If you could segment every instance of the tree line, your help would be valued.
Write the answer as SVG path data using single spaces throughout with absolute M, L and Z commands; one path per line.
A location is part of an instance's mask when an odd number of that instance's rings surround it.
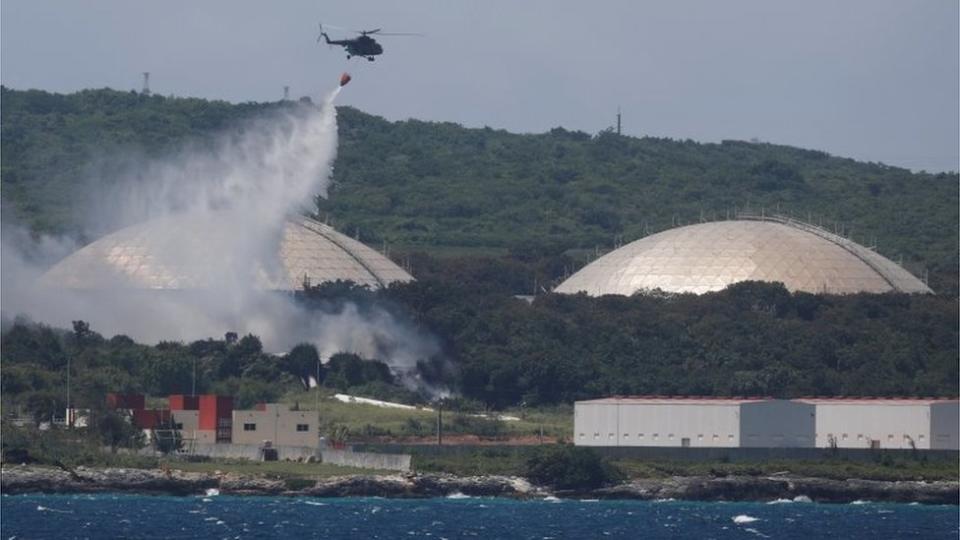
M 417 364 L 421 380 L 453 389 L 459 396 L 483 407 L 541 406 L 617 394 L 799 397 L 809 395 L 838 396 L 957 396 L 958 392 L 958 312 L 955 299 L 943 296 L 890 294 L 820 295 L 788 291 L 779 283 L 746 282 L 709 294 L 639 294 L 631 297 L 542 294 L 529 301 L 516 297 L 512 281 L 499 278 L 517 273 L 515 259 L 442 260 L 419 254 L 412 259 L 424 269 L 425 278 L 375 291 L 347 283 L 321 284 L 297 295 L 306 306 L 343 302 L 380 306 L 419 325 L 439 338 L 444 352 Z M 304 388 L 304 381 L 317 373 L 316 347 L 302 343 L 283 356 L 265 353 L 258 337 L 232 335 L 183 343 L 138 344 L 126 336 L 102 337 L 79 320 L 71 331 L 18 321 L 7 324 L 2 336 L 3 399 L 42 416 L 64 408 L 66 365 L 71 362 L 75 403 L 92 406 L 110 391 L 137 392 L 158 396 L 174 393 L 211 392 L 237 396 L 239 407 L 277 399 Z M 321 368 L 321 383 L 332 389 L 410 402 L 423 402 L 428 397 L 401 387 L 386 365 L 389 358 L 362 358 L 343 350 Z M 550 267 L 550 261 L 538 260 L 523 269 Z

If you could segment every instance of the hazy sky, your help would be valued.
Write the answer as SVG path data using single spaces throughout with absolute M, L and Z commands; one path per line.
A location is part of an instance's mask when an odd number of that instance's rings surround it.
M 710 141 L 751 138 L 827 151 L 835 155 L 932 171 L 960 169 L 960 4 L 955 0 L 740 0 L 604 1 L 434 0 L 378 1 L 168 1 L 161 2 L 4 0 L 0 6 L 0 79 L 8 87 L 66 92 L 92 87 L 141 88 L 141 72 L 150 71 L 153 92 L 237 101 L 279 100 L 286 84 L 294 97 L 331 89 L 341 71 L 349 70 L 355 78 L 338 101 L 393 120 L 412 118 L 540 133 L 557 126 L 594 133 L 615 124 L 617 106 L 622 108 L 624 133 Z M 385 54 L 373 62 L 346 59 L 343 50 L 316 44 L 318 21 L 353 29 L 378 28 L 394 32 L 423 32 L 425 37 L 382 37 Z M 331 30 L 332 38 L 346 33 Z

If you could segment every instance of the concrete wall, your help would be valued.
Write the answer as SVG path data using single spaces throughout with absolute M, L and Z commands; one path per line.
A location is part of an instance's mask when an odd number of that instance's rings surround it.
M 319 457 L 323 463 L 358 468 L 403 471 L 409 471 L 411 467 L 411 454 L 356 452 L 351 450 L 319 449 L 315 447 L 299 446 L 275 446 L 279 460 L 305 460 L 311 457 Z M 261 460 L 261 449 L 260 445 L 228 444 L 223 443 L 213 444 L 194 443 L 191 454 L 220 459 L 238 459 Z
M 261 455 L 260 445 L 231 444 L 227 443 L 194 443 L 191 454 L 214 458 L 227 459 L 238 459 L 261 460 Z M 301 460 L 311 457 L 319 457 L 319 451 L 318 447 L 296 446 L 275 446 L 279 460 Z M 185 448 L 188 452 L 190 449 Z
M 176 428 L 180 433 L 182 438 L 187 439 L 196 439 L 199 426 L 199 411 L 195 410 L 171 410 L 171 416 Z
M 816 422 L 816 411 L 814 405 L 783 400 L 742 403 L 740 410 L 741 447 L 772 448 L 815 448 Z
M 752 462 L 768 460 L 845 460 L 861 462 L 877 462 L 880 457 L 888 455 L 896 459 L 913 460 L 918 459 L 918 453 L 910 450 L 829 449 L 819 448 L 713 448 L 628 447 L 595 447 L 596 452 L 614 459 L 640 459 L 674 461 L 713 461 Z M 495 452 L 507 455 L 524 457 L 533 449 L 550 445 L 424 445 L 373 443 L 353 445 L 356 450 L 381 453 L 409 453 L 415 456 L 436 457 L 458 457 L 467 459 L 479 452 Z M 956 463 L 960 456 L 958 450 L 932 450 L 921 453 L 926 460 Z
M 674 447 L 736 447 L 740 444 L 739 404 L 702 404 L 698 403 L 654 404 L 626 404 L 621 404 L 620 418 L 621 446 Z
M 317 447 L 319 443 L 318 416 L 317 411 L 290 411 L 284 406 L 276 404 L 267 404 L 264 410 L 233 410 L 233 431 L 232 440 L 233 444 L 241 444 L 262 445 L 265 441 L 269 441 L 275 446 L 308 446 Z M 307 426 L 302 430 L 298 430 L 298 426 Z
M 619 405 L 614 403 L 576 403 L 575 407 L 574 428 L 574 437 L 576 445 L 597 446 L 617 446 L 619 438 L 618 416 L 619 412 Z
M 739 404 L 733 403 L 607 403 L 586 403 L 575 403 L 575 416 L 574 437 L 576 446 L 632 446 L 655 447 L 738 447 L 740 442 Z
M 870 448 L 872 441 L 878 441 L 880 449 L 911 449 L 911 439 L 918 449 L 930 449 L 930 405 L 922 403 L 913 403 L 903 404 L 878 402 L 856 403 L 837 403 L 821 402 L 816 404 L 816 446 L 820 448 L 830 448 L 832 439 L 838 448 Z
M 931 405 L 931 449 L 939 449 L 956 450 L 960 449 L 960 401 L 951 401 L 953 402 L 938 403 Z
M 321 452 L 323 463 L 360 468 L 403 471 L 410 471 L 412 455 L 408 454 L 391 454 L 360 452 L 354 452 L 349 450 L 325 449 Z

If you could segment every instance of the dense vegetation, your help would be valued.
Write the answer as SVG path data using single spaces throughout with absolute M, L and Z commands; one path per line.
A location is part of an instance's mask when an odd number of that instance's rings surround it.
M 408 261 L 419 281 L 373 292 L 337 285 L 308 291 L 299 301 L 329 306 L 329 300 L 381 305 L 429 330 L 443 342 L 443 355 L 420 362 L 421 377 L 459 391 L 467 399 L 491 408 L 550 405 L 610 394 L 817 395 L 958 395 L 957 225 L 958 175 L 917 173 L 789 147 L 732 141 L 714 144 L 555 130 L 534 136 L 416 121 L 392 123 L 347 107 L 339 108 L 340 140 L 332 197 L 317 201 L 317 213 L 372 244 L 387 242 Z M 877 237 L 881 251 L 930 268 L 932 284 L 943 296 L 855 295 L 844 297 L 791 294 L 778 284 L 744 283 L 715 294 L 592 298 L 545 294 L 530 303 L 513 297 L 551 283 L 583 261 L 582 253 L 684 222 L 724 215 L 735 207 L 777 208 L 803 217 L 844 221 L 844 232 L 868 244 Z M 3 157 L 0 184 L 4 215 L 39 231 L 86 237 L 76 210 L 91 182 L 116 170 L 112 156 L 135 152 L 160 157 L 209 140 L 212 133 L 235 128 L 241 121 L 285 104 L 239 104 L 93 89 L 65 95 L 1 89 L 0 125 Z M 3 398 L 42 420 L 65 406 L 64 386 L 69 359 L 75 404 L 95 407 L 107 391 L 134 391 L 156 396 L 192 391 L 232 394 L 242 407 L 301 391 L 303 379 L 315 372 L 316 350 L 304 345 L 281 357 L 264 353 L 257 336 L 227 336 L 186 343 L 137 344 L 125 336 L 103 337 L 79 321 L 71 332 L 22 323 L 5 325 L 2 338 Z M 326 387 L 414 402 L 423 398 L 402 388 L 378 360 L 343 354 L 331 361 L 322 375 Z
M 606 131 L 595 136 L 557 128 L 545 134 L 519 135 L 491 129 L 466 129 L 450 123 L 389 122 L 348 107 L 339 108 L 340 139 L 331 198 L 317 201 L 317 213 L 371 244 L 386 242 L 399 249 L 443 252 L 539 251 L 552 254 L 607 248 L 682 223 L 721 217 L 737 208 L 776 209 L 841 230 L 863 244 L 877 244 L 881 253 L 904 261 L 912 270 L 929 269 L 934 289 L 956 294 L 960 187 L 957 175 L 916 173 L 880 164 L 868 164 L 792 147 L 734 141 L 710 144 L 665 139 L 621 137 Z M 3 211 L 39 230 L 84 238 L 76 208 L 90 182 L 116 173 L 116 155 L 164 156 L 187 144 L 202 144 L 212 133 L 234 127 L 242 120 L 284 104 L 239 104 L 92 89 L 68 95 L 2 88 L 0 118 L 3 160 L 1 174 Z
M 454 388 L 467 398 L 492 408 L 547 405 L 612 394 L 765 395 L 788 398 L 805 395 L 958 395 L 958 317 L 955 299 L 934 296 L 874 295 L 827 296 L 788 292 L 782 285 L 746 282 L 712 294 L 589 298 L 583 295 L 542 295 L 531 304 L 513 297 L 498 283 L 496 262 L 470 267 L 481 274 L 445 269 L 450 278 L 433 277 L 375 292 L 336 285 L 315 288 L 307 295 L 347 294 L 345 301 L 382 305 L 431 329 L 445 345 L 442 357 L 423 359 L 418 369 L 426 381 Z M 301 377 L 316 370 L 316 350 L 303 344 L 283 358 L 264 353 L 256 336 L 201 340 L 188 344 L 164 342 L 152 347 L 138 344 L 123 335 L 105 339 L 78 321 L 70 333 L 18 322 L 4 329 L 0 351 L 4 368 L 2 382 L 3 399 L 15 399 L 40 419 L 63 407 L 67 360 L 71 361 L 75 403 L 94 407 L 108 391 L 136 391 L 158 396 L 191 392 L 195 371 L 197 390 L 235 395 L 242 407 L 302 389 Z M 395 385 L 392 375 L 379 361 L 341 353 L 326 365 L 320 377 L 327 387 L 412 401 L 422 398 Z M 424 257 L 420 264 L 447 264 Z
M 237 408 L 248 408 L 259 402 L 276 401 L 286 394 L 303 389 L 302 373 L 317 374 L 317 351 L 312 345 L 299 345 L 285 356 L 266 354 L 257 336 L 249 335 L 239 338 L 231 332 L 222 339 L 199 340 L 189 344 L 162 342 L 154 346 L 141 345 L 121 334 L 107 340 L 77 320 L 71 333 L 18 319 L 4 329 L 0 346 L 0 360 L 3 366 L 0 390 L 9 413 L 18 410 L 38 423 L 61 417 L 66 406 L 66 375 L 70 370 L 71 406 L 92 409 L 97 414 L 105 408 L 105 396 L 108 392 L 137 393 L 160 397 L 172 394 L 213 393 L 235 396 Z M 418 399 L 415 394 L 390 384 L 394 380 L 388 368 L 380 361 L 363 359 L 351 354 L 336 354 L 319 371 L 320 381 L 337 390 L 388 396 L 407 401 Z

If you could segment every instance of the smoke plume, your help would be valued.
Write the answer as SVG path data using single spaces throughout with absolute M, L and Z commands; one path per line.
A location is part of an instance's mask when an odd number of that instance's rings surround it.
M 229 331 L 259 335 L 267 351 L 283 352 L 302 342 L 314 343 L 324 359 L 340 351 L 385 361 L 397 374 L 413 373 L 417 362 L 440 352 L 436 340 L 381 307 L 361 311 L 349 304 L 331 312 L 307 312 L 287 295 L 265 291 L 256 285 L 255 271 L 276 272 L 278 237 L 287 218 L 308 209 L 315 195 L 327 196 L 337 147 L 337 118 L 333 101 L 341 88 L 335 89 L 318 107 L 310 103 L 287 104 L 213 139 L 195 142 L 175 155 L 164 159 L 147 159 L 134 153 L 98 159 L 92 170 L 112 172 L 91 179 L 89 208 L 85 229 L 97 236 L 132 224 L 171 217 L 190 224 L 191 242 L 185 242 L 172 228 L 152 255 L 156 261 L 175 266 L 190 265 L 204 283 L 203 290 L 152 292 L 104 286 L 87 292 L 51 287 L 38 279 L 52 263 L 79 247 L 67 240 L 32 236 L 20 227 L 5 225 L 2 240 L 2 309 L 6 317 L 21 314 L 55 326 L 69 327 L 70 321 L 81 319 L 103 334 L 123 334 L 147 343 L 165 340 L 187 341 L 222 336 Z

